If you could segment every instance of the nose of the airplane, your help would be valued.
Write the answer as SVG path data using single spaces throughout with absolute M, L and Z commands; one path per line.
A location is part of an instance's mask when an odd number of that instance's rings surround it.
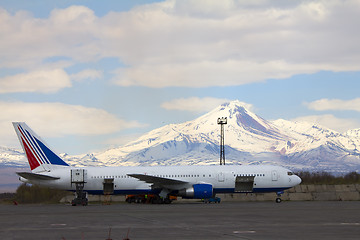
M 294 174 L 292 181 L 292 182 L 294 185 L 295 186 L 301 183 L 302 181 L 302 180 L 299 176 L 295 175 Z

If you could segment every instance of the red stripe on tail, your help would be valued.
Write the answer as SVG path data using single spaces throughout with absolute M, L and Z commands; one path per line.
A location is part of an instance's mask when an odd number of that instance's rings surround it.
M 39 162 L 37 161 L 35 157 L 32 153 L 31 151 L 23 139 L 21 137 L 21 141 L 22 140 L 26 155 L 31 169 L 32 170 L 40 166 Z

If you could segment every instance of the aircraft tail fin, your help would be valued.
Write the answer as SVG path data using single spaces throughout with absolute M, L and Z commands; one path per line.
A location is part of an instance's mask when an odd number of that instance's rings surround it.
M 55 168 L 68 167 L 69 165 L 60 158 L 57 154 L 53 152 L 47 144 L 34 132 L 23 122 L 13 122 L 13 124 L 21 145 L 24 151 L 29 163 L 31 171 L 35 173 L 39 172 L 50 171 Z

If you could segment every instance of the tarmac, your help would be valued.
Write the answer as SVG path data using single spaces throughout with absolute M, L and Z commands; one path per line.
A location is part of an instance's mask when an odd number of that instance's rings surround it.
M 111 205 L 91 204 L 85 207 L 81 206 L 74 207 L 66 204 L 42 205 L 0 205 L 0 239 L 4 240 L 11 239 L 54 239 L 58 240 L 67 239 L 102 240 L 106 239 L 121 240 L 127 237 L 132 240 L 141 239 L 267 239 L 359 239 L 360 233 L 360 201 L 284 201 L 279 204 L 272 202 L 224 202 L 220 204 L 206 204 L 198 202 L 176 202 L 168 205 L 134 204 L 119 203 Z

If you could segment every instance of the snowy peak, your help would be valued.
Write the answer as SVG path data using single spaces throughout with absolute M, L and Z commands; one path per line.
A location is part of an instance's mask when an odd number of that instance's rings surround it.
M 11 148 L 5 147 L 0 146 L 0 166 L 3 165 L 14 167 L 23 166 L 27 164 L 27 162 L 25 159 L 23 152 L 20 150 L 15 149 Z
M 236 117 L 236 124 L 241 127 L 245 130 L 250 132 L 254 134 L 261 135 L 267 137 L 279 139 L 283 139 L 287 137 L 282 135 L 278 129 L 269 122 L 260 117 L 255 114 L 250 112 L 244 108 L 242 107 L 237 107 L 233 109 Z
M 193 122 L 200 122 L 205 125 L 206 121 L 212 121 L 209 125 L 218 128 L 216 122 L 219 117 L 227 117 L 227 121 L 229 126 L 237 126 L 237 128 L 250 132 L 254 134 L 271 137 L 280 137 L 281 135 L 279 131 L 276 126 L 248 110 L 241 102 L 236 100 L 231 102 L 225 103 L 216 108 L 212 111 L 198 118 Z
M 220 128 L 216 121 L 220 117 L 227 117 L 227 125 L 224 126 L 225 132 L 226 145 L 235 151 L 252 152 L 256 152 L 273 151 L 270 149 L 276 149 L 278 144 L 285 145 L 289 138 L 285 135 L 272 123 L 258 116 L 250 111 L 239 101 L 232 101 L 221 105 L 210 112 L 201 116 L 194 120 L 179 124 L 170 124 L 154 130 L 144 135 L 138 139 L 120 148 L 108 150 L 99 157 L 111 156 L 112 160 L 117 156 L 126 156 L 129 154 L 139 159 L 139 156 L 153 158 L 165 158 L 160 155 L 168 156 L 177 156 L 197 151 L 211 153 L 211 158 L 218 158 L 220 135 Z

